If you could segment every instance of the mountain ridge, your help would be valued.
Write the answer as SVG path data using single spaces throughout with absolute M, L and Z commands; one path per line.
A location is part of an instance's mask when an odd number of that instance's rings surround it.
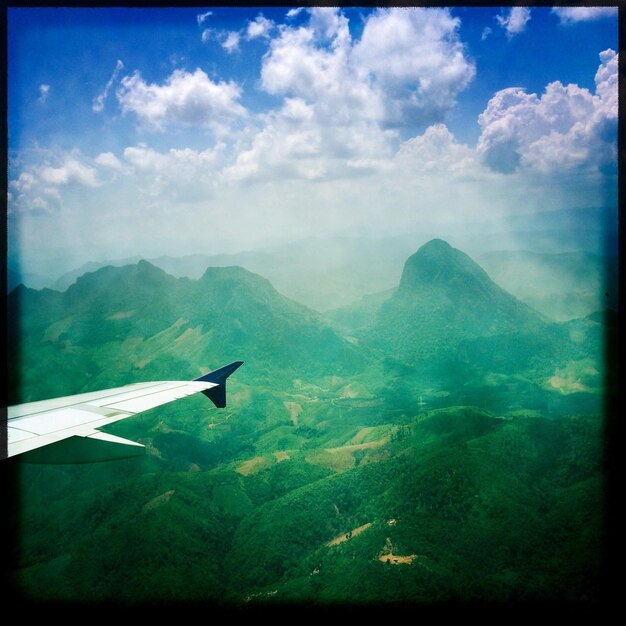
M 14 337 L 24 328 L 29 333 L 20 340 L 29 348 L 24 355 L 39 352 L 33 347 L 40 344 L 45 358 L 25 359 L 20 389 L 29 400 L 62 395 L 126 383 L 133 380 L 158 376 L 165 366 L 179 377 L 194 377 L 221 363 L 239 358 L 248 361 L 244 378 L 253 376 L 262 381 L 273 379 L 284 385 L 294 378 L 318 377 L 363 366 L 367 360 L 354 346 L 339 336 L 319 314 L 277 292 L 268 280 L 240 267 L 208 268 L 201 279 L 176 278 L 144 260 L 136 264 L 119 267 L 106 267 L 85 275 L 64 293 L 49 290 L 37 291 L 18 286 L 8 297 L 9 307 L 19 317 L 21 328 L 11 328 Z M 115 371 L 109 371 L 105 364 L 117 350 L 119 355 Z M 56 375 L 38 384 L 34 383 L 52 366 Z M 86 364 L 82 369 L 77 366 L 81 361 Z M 281 355 L 278 362 L 272 355 Z

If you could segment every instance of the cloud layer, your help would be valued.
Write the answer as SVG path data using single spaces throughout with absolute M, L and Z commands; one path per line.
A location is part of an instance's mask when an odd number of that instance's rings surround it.
M 290 11 L 286 23 L 278 24 L 260 15 L 235 31 L 210 29 L 211 12 L 197 15 L 197 29 L 207 41 L 202 51 L 215 50 L 233 64 L 240 62 L 247 48 L 264 48 L 255 77 L 246 84 L 218 78 L 218 71 L 176 69 L 153 83 L 118 62 L 106 86 L 92 102 L 94 112 L 103 113 L 109 95 L 107 111 L 118 105 L 118 120 L 136 132 L 125 145 L 97 150 L 35 150 L 23 155 L 10 183 L 10 210 L 23 216 L 62 213 L 69 208 L 91 224 L 121 210 L 142 224 L 157 211 L 176 216 L 176 223 L 210 230 L 214 239 L 253 240 L 279 229 L 287 236 L 407 230 L 420 219 L 443 220 L 470 215 L 566 206 L 570 204 L 601 202 L 606 173 L 614 178 L 616 162 L 618 55 L 611 49 L 601 52 L 593 92 L 578 85 L 551 81 L 540 94 L 511 85 L 484 99 L 476 123 L 481 131 L 475 146 L 461 143 L 446 124 L 447 117 L 476 76 L 476 67 L 460 37 L 460 21 L 447 9 L 378 9 L 365 16 L 361 29 L 351 29 L 345 13 L 338 9 L 317 7 Z M 498 18 L 509 37 L 531 27 L 529 9 L 515 8 Z M 252 109 L 250 93 L 262 93 L 265 106 Z M 561 20 L 592 19 L 579 12 L 566 18 L 555 9 Z M 38 94 L 43 102 L 51 90 L 43 83 Z M 381 220 L 381 206 L 390 219 Z M 545 193 L 548 184 L 559 192 Z M 217 44 L 233 55 L 224 56 Z

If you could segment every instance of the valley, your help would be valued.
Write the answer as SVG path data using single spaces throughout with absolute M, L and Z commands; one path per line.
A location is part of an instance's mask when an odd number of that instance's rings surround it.
M 229 406 L 219 412 L 202 397 L 191 397 L 111 425 L 104 430 L 145 444 L 144 458 L 80 466 L 20 465 L 20 515 L 14 580 L 26 597 L 51 600 L 138 602 L 207 601 L 218 604 L 305 602 L 334 603 L 562 600 L 596 600 L 601 592 L 603 505 L 603 415 L 607 384 L 602 343 L 610 318 L 593 315 L 557 324 L 498 286 L 476 262 L 443 240 L 429 240 L 406 260 L 397 288 L 325 316 L 281 295 L 267 279 L 239 267 L 208 267 L 199 278 L 175 277 L 145 261 L 83 274 L 65 292 L 17 287 L 8 297 L 12 404 L 148 380 L 195 377 L 224 362 L 241 358 L 246 363 L 229 382 Z

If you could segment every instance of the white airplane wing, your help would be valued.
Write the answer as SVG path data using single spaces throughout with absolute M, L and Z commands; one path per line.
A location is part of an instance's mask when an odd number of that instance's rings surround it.
M 200 392 L 210 398 L 218 408 L 226 407 L 225 380 L 243 363 L 237 361 L 192 381 L 165 381 L 138 383 L 117 388 L 13 406 L 8 408 L 7 423 L 7 457 L 21 455 L 20 460 L 35 463 L 81 463 L 126 458 L 143 454 L 146 450 L 141 444 L 98 431 L 100 427 L 181 398 Z

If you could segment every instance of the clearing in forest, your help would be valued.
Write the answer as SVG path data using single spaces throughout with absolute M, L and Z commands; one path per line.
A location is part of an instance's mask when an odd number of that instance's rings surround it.
M 330 547 L 337 545 L 346 541 L 358 535 L 366 530 L 371 527 L 372 523 L 367 523 L 363 525 L 345 533 L 339 535 L 330 541 L 325 546 Z

